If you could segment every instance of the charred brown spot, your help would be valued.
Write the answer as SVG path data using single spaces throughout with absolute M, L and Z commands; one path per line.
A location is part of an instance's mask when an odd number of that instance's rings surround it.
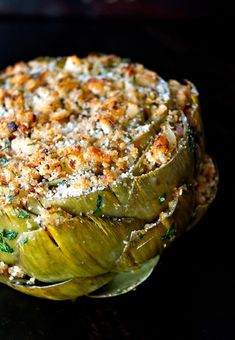
M 75 169 L 76 160 L 70 160 L 70 165 L 72 169 Z

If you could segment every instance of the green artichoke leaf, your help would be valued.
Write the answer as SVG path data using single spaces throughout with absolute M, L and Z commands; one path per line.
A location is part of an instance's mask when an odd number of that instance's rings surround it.
M 107 273 L 102 275 L 94 277 L 79 278 L 75 278 L 62 282 L 44 286 L 40 285 L 31 285 L 15 283 L 11 281 L 6 276 L 0 275 L 0 282 L 1 282 L 16 290 L 26 294 L 41 298 L 44 298 L 54 300 L 71 300 L 75 299 L 80 296 L 88 294 L 104 285 L 111 280 L 114 275 L 115 274 Z
M 28 199 L 28 205 L 29 209 L 35 213 L 40 214 L 40 207 L 46 208 L 51 206 L 61 208 L 66 211 L 70 213 L 74 216 L 78 216 L 82 214 L 87 215 L 95 214 L 99 216 L 99 215 L 120 217 L 124 217 L 124 210 L 120 203 L 113 193 L 108 188 L 103 190 L 99 190 L 90 193 L 75 197 L 61 198 L 41 198 L 40 200 L 32 199 Z M 99 211 L 97 211 L 97 202 L 101 199 L 101 203 L 99 203 Z
M 190 183 L 193 177 L 194 168 L 193 167 L 194 162 L 193 160 L 193 156 L 188 150 L 187 146 L 180 146 L 175 155 L 167 164 L 148 173 L 140 176 L 133 176 L 132 178 L 124 179 L 124 182 L 111 185 L 113 191 L 120 201 L 126 195 L 125 201 L 121 202 L 126 206 L 125 216 L 129 216 L 143 219 L 146 221 L 152 221 L 157 218 L 159 214 L 168 204 L 172 193 L 175 187 L 179 187 L 185 183 Z M 166 199 L 163 204 L 159 199 L 161 195 L 165 195 Z M 130 188 L 128 184 L 132 185 L 130 190 Z
M 126 245 L 122 254 L 113 268 L 113 271 L 126 271 L 137 267 L 144 262 L 152 258 L 161 254 L 166 247 L 170 244 L 173 239 L 181 234 L 189 223 L 193 215 L 194 209 L 194 192 L 189 188 L 183 187 L 178 190 L 176 197 L 170 202 L 167 210 L 163 213 L 163 217 L 159 218 L 155 223 L 146 224 L 144 229 L 140 230 L 136 230 L 132 232 L 129 242 Z
M 0 260 L 8 264 L 14 264 L 18 255 L 18 250 L 17 243 L 19 238 L 22 233 L 27 231 L 30 229 L 34 230 L 37 226 L 33 219 L 33 215 L 27 212 L 22 209 L 18 209 L 11 206 L 12 205 L 8 205 L 0 210 Z
M 192 218 L 188 226 L 187 225 L 187 230 L 189 230 L 191 229 L 200 221 L 207 211 L 210 205 L 214 200 L 216 196 L 218 188 L 219 178 L 219 174 L 218 167 L 215 161 L 213 162 L 216 171 L 215 176 L 213 179 L 213 186 L 211 189 L 210 195 L 207 200 L 204 204 L 200 204 L 196 205 Z
M 127 272 L 123 272 L 117 273 L 115 275 L 108 283 L 97 290 L 89 294 L 89 296 L 97 298 L 106 297 L 110 297 L 120 295 L 128 292 L 134 289 L 149 277 L 157 264 L 161 256 L 157 256 L 149 260 L 144 263 L 138 268 Z
M 199 94 L 194 84 L 189 81 L 190 80 L 185 80 L 185 81 L 188 86 L 190 90 L 191 106 L 191 107 L 187 109 L 190 110 L 190 116 L 192 121 L 193 127 L 193 131 L 197 137 L 197 141 L 203 154 L 205 151 L 205 138 L 204 129 L 201 116 L 199 101 Z
M 68 259 L 82 268 L 80 276 L 98 275 L 104 272 L 111 270 L 113 264 L 121 254 L 123 251 L 125 244 L 129 239 L 132 231 L 144 227 L 145 221 L 130 218 L 116 219 L 101 218 L 94 216 L 87 217 L 76 217 L 69 224 L 64 223 L 57 227 L 52 226 L 48 228 L 51 234 Z M 87 267 L 88 268 L 84 271 L 83 267 Z
M 182 117 L 184 125 L 184 136 L 180 142 L 176 151 L 170 160 L 166 164 L 147 173 L 142 173 L 142 164 L 145 154 L 143 154 L 139 161 L 138 161 L 129 177 L 126 177 L 110 185 L 110 187 L 115 194 L 121 204 L 126 207 L 125 216 L 141 218 L 147 221 L 152 221 L 157 218 L 159 214 L 168 204 L 172 193 L 175 188 L 187 183 L 191 183 L 194 175 L 195 159 L 195 153 L 190 151 L 190 142 L 187 133 L 187 127 L 188 125 L 186 117 L 183 115 Z M 163 204 L 159 199 L 160 195 L 165 195 L 166 199 Z
M 145 221 L 130 218 L 122 219 L 104 219 L 94 216 L 87 217 L 76 217 L 58 225 L 49 225 L 45 228 L 41 228 L 35 231 L 24 233 L 21 237 L 27 238 L 27 242 L 19 242 L 19 264 L 27 274 L 43 282 L 56 282 L 69 279 L 73 277 L 86 277 L 99 275 L 111 270 L 113 264 L 120 256 L 123 251 L 126 241 L 127 243 L 132 231 L 144 227 Z
M 75 265 L 68 259 L 64 255 L 53 239 L 45 228 L 40 229 L 35 231 L 24 233 L 21 236 L 19 244 L 19 265 L 29 276 L 34 277 L 38 280 L 44 282 L 58 282 L 70 279 L 78 275 L 80 271 L 79 270 L 76 265 Z

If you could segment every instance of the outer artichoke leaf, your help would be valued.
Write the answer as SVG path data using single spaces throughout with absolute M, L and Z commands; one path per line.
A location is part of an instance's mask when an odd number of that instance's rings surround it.
M 113 272 L 123 272 L 136 269 L 141 264 L 156 256 L 161 254 L 163 250 L 163 243 L 160 237 L 166 233 L 166 228 L 160 223 L 153 226 L 153 227 L 147 230 L 142 231 L 132 232 L 131 239 L 113 268 Z
M 70 213 L 74 216 L 77 216 L 82 214 L 89 215 L 94 213 L 97 215 L 124 217 L 124 210 L 115 195 L 108 188 L 104 190 L 99 190 L 95 192 L 75 197 L 59 198 L 42 198 L 38 201 L 34 199 L 29 200 L 28 204 L 31 210 L 35 212 L 39 213 L 38 207 L 42 206 L 46 208 L 52 206 L 56 207 L 60 207 L 64 210 Z M 101 197 L 101 202 L 98 212 L 97 209 L 97 203 L 98 197 Z
M 56 282 L 66 280 L 80 275 L 81 271 L 77 266 L 66 257 L 50 235 L 44 228 L 35 231 L 23 233 L 19 241 L 19 266 L 30 276 L 35 278 L 40 281 L 45 282 Z
M 176 227 L 176 237 L 178 237 L 187 230 L 187 228 L 194 214 L 195 206 L 195 193 L 191 186 L 183 186 L 182 192 L 179 188 L 179 192 L 175 200 L 175 206 L 172 206 L 172 209 L 169 215 L 169 217 L 173 218 L 175 229 Z
M 193 191 L 188 188 L 184 190 L 174 198 L 170 205 L 171 207 L 162 221 L 160 219 L 155 223 L 147 224 L 144 229 L 132 232 L 130 239 L 120 257 L 113 268 L 113 270 L 118 272 L 133 269 L 140 265 L 142 263 L 156 256 L 161 254 L 174 238 L 179 236 L 186 228 L 193 215 L 194 203 L 194 198 Z
M 193 130 L 197 137 L 197 140 L 203 154 L 205 151 L 205 138 L 203 125 L 200 111 L 199 98 L 199 94 L 194 84 L 187 80 L 186 79 L 186 83 L 190 89 L 190 94 L 192 105 L 190 108 L 190 115 L 193 122 L 194 127 Z
M 34 286 L 18 284 L 12 282 L 6 277 L 0 275 L 0 282 L 4 283 L 14 289 L 23 293 L 37 297 L 55 300 L 65 300 L 74 299 L 78 297 L 89 293 L 99 288 L 111 280 L 114 274 L 107 273 L 96 277 L 86 278 L 76 278 L 59 283 L 44 286 L 40 286 L 32 285 Z
M 153 221 L 166 206 L 170 199 L 173 190 L 183 184 L 192 182 L 194 174 L 195 160 L 195 153 L 190 151 L 189 139 L 187 133 L 187 128 L 188 124 L 185 116 L 183 114 L 182 118 L 184 123 L 184 137 L 179 143 L 177 150 L 168 163 L 145 174 L 141 169 L 143 160 L 145 156 L 144 153 L 135 166 L 130 176 L 116 183 L 110 185 L 111 188 L 120 202 L 125 206 L 125 216 L 140 218 L 149 221 Z M 159 197 L 164 194 L 166 198 L 164 204 L 160 202 Z
M 189 152 L 186 146 L 181 146 L 174 157 L 165 165 L 145 175 L 135 177 L 133 183 L 133 187 L 130 194 L 128 206 L 128 214 L 131 216 L 141 218 L 147 221 L 151 221 L 157 218 L 160 212 L 167 206 L 174 188 L 186 183 L 190 183 L 193 176 L 193 157 Z M 163 205 L 159 198 L 161 195 L 165 195 L 166 199 Z
M 140 220 L 127 218 L 123 219 L 100 218 L 93 216 L 87 217 L 77 217 L 66 223 L 61 224 L 58 226 L 48 226 L 48 230 L 66 258 L 78 268 L 79 272 L 79 276 L 88 276 L 99 275 L 111 270 L 113 264 L 120 256 L 123 251 L 125 244 L 129 239 L 132 231 L 144 227 L 145 222 Z
M 216 170 L 216 174 L 214 180 L 213 178 L 214 184 L 214 186 L 211 191 L 210 196 L 205 204 L 201 204 L 197 205 L 195 209 L 191 220 L 187 228 L 187 230 L 189 230 L 195 226 L 201 219 L 204 216 L 210 205 L 212 203 L 216 196 L 218 188 L 219 177 L 218 170 L 216 163 L 214 163 Z
M 156 257 L 149 260 L 136 269 L 128 272 L 122 272 L 115 274 L 114 278 L 110 282 L 103 286 L 99 289 L 89 294 L 89 296 L 98 298 L 105 297 L 110 297 L 120 295 L 128 292 L 136 287 L 148 278 L 152 272 L 154 268 L 158 262 L 160 257 L 156 255 Z
M 0 210 L 0 232 L 1 242 L 8 246 L 0 250 L 0 260 L 8 264 L 14 264 L 17 258 L 17 242 L 21 234 L 26 231 L 37 228 L 37 224 L 34 222 L 32 214 L 28 213 L 23 210 L 14 208 L 9 204 Z

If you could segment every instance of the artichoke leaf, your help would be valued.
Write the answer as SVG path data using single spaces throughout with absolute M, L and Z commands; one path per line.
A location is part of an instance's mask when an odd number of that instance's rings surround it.
M 161 254 L 174 238 L 179 236 L 184 230 L 189 223 L 192 217 L 194 209 L 194 192 L 189 188 L 179 188 L 175 198 L 170 202 L 168 211 L 154 223 L 146 224 L 144 229 L 132 232 L 129 242 L 126 245 L 122 254 L 113 268 L 113 271 L 126 271 L 137 267 L 144 262 L 156 256 Z
M 33 215 L 21 209 L 17 209 L 10 205 L 7 205 L 0 210 L 0 233 L 2 242 L 3 242 L 9 246 L 5 251 L 0 251 L 0 261 L 10 264 L 14 264 L 17 258 L 18 254 L 18 250 L 17 243 L 19 238 L 22 233 L 28 231 L 29 229 L 33 229 L 37 228 L 37 224 L 33 221 Z M 7 249 L 10 250 L 7 253 Z
M 176 155 L 165 165 L 145 175 L 135 177 L 133 183 L 132 189 L 130 193 L 128 205 L 128 214 L 136 218 L 141 216 L 141 218 L 147 221 L 152 221 L 156 219 L 160 213 L 168 204 L 174 189 L 186 183 L 190 183 L 193 176 L 193 156 L 188 151 L 187 146 L 181 146 Z M 167 197 L 163 204 L 159 199 L 160 195 L 164 195 Z
M 30 210 L 38 214 L 40 213 L 40 207 L 48 208 L 49 207 L 59 207 L 68 212 L 74 216 L 85 215 L 90 215 L 94 213 L 97 215 L 111 216 L 120 217 L 124 217 L 124 212 L 123 208 L 115 195 L 108 188 L 103 190 L 97 190 L 97 191 L 75 197 L 59 198 L 54 197 L 52 198 L 40 198 L 39 200 L 33 199 L 28 199 L 28 206 Z M 100 196 L 102 200 L 99 212 L 97 212 L 97 201 Z
M 110 297 L 120 295 L 129 292 L 135 288 L 148 278 L 151 274 L 154 268 L 157 264 L 161 256 L 157 256 L 149 260 L 144 263 L 137 269 L 126 272 L 122 272 L 115 274 L 112 280 L 110 280 L 107 284 L 103 286 L 99 289 L 89 294 L 89 296 L 97 298 L 106 297 Z
M 32 276 L 41 281 L 46 282 L 56 282 L 76 277 L 86 277 L 100 275 L 110 270 L 113 264 L 121 254 L 125 245 L 124 242 L 128 241 L 132 231 L 144 227 L 144 221 L 133 219 L 103 219 L 93 216 L 88 217 L 76 217 L 58 225 L 49 225 L 45 228 L 41 228 L 35 231 L 24 233 L 23 238 L 27 238 L 27 242 L 19 242 L 19 264 L 29 276 Z
M 210 205 L 214 200 L 216 196 L 218 188 L 219 179 L 219 175 L 218 168 L 215 161 L 214 160 L 214 164 L 216 171 L 215 176 L 213 179 L 214 183 L 213 188 L 211 188 L 210 196 L 209 196 L 207 200 L 204 204 L 200 204 L 196 205 L 192 218 L 188 226 L 187 225 L 187 230 L 189 230 L 191 229 L 200 221 L 207 211 Z
M 4 276 L 0 274 L 0 282 L 7 284 L 10 287 L 14 289 L 23 293 L 37 297 L 49 299 L 54 300 L 71 300 L 75 299 L 80 296 L 87 294 L 99 288 L 104 285 L 111 280 L 114 274 L 108 273 L 102 275 L 94 277 L 80 278 L 75 278 L 62 282 L 49 285 L 42 286 L 38 285 L 26 285 L 14 283 Z
M 34 277 L 38 280 L 44 282 L 56 282 L 70 279 L 76 276 L 79 276 L 80 272 L 81 272 L 77 266 L 70 261 L 69 261 L 49 234 L 46 229 L 42 228 L 35 231 L 30 232 L 26 232 L 22 234 L 19 244 L 19 266 L 23 269 L 25 273 L 32 277 Z
M 157 218 L 159 214 L 168 204 L 172 193 L 175 188 L 187 183 L 191 183 L 194 175 L 195 158 L 195 154 L 191 152 L 187 133 L 187 124 L 186 117 L 182 116 L 184 124 L 184 137 L 180 142 L 176 151 L 172 158 L 165 164 L 145 174 L 141 174 L 142 163 L 145 155 L 143 154 L 139 161 L 138 161 L 129 177 L 127 177 L 116 183 L 109 185 L 121 204 L 125 206 L 125 216 L 140 218 L 148 221 L 152 221 Z M 159 196 L 163 194 L 167 197 L 163 205 L 159 200 Z
M 199 94 L 194 84 L 189 81 L 190 80 L 185 80 L 186 83 L 190 90 L 190 96 L 192 105 L 189 109 L 190 111 L 190 115 L 193 125 L 193 131 L 197 137 L 197 141 L 201 149 L 201 153 L 205 153 L 205 138 L 204 129 L 203 125 L 200 111 L 199 98 Z
M 111 270 L 113 264 L 120 256 L 123 251 L 125 244 L 129 239 L 132 231 L 144 227 L 145 222 L 141 220 L 126 218 L 121 219 L 101 218 L 94 216 L 73 218 L 71 222 L 62 224 L 58 226 L 49 226 L 48 228 L 52 236 L 64 254 L 72 263 L 76 264 L 81 271 L 79 276 L 85 276 L 98 275 Z

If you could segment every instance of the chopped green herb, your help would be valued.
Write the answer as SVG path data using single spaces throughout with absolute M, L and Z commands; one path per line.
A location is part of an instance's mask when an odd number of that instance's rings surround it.
M 5 157 L 1 157 L 0 160 L 0 164 L 4 165 L 8 163 L 8 159 Z
M 103 199 L 101 195 L 98 195 L 97 197 L 96 204 L 96 208 L 94 212 L 95 213 L 100 213 L 101 212 L 101 208 L 102 202 Z
M 174 223 L 167 231 L 164 235 L 159 238 L 163 241 L 167 240 L 171 240 L 176 234 L 176 229 L 174 225 Z
M 139 233 L 138 236 L 141 240 L 142 239 L 145 237 L 145 234 L 141 233 Z
M 11 141 L 8 139 L 7 138 L 4 142 L 4 149 L 7 148 L 9 148 L 11 145 Z
M 187 135 L 189 147 L 190 154 L 191 153 L 194 151 L 196 145 L 195 140 L 194 134 L 192 130 L 189 125 L 188 125 L 186 133 Z
M 0 234 L 0 251 L 3 252 L 8 253 L 12 253 L 14 252 L 13 248 L 11 248 L 7 242 L 3 239 L 3 236 L 1 232 Z
M 159 202 L 161 206 L 166 200 L 167 194 L 165 193 L 159 196 Z
M 18 218 L 24 218 L 22 219 L 30 218 L 30 215 L 24 211 L 22 210 L 20 210 L 18 214 Z
M 11 231 L 12 230 L 8 230 L 4 229 L 2 235 L 9 240 L 14 240 L 17 236 L 18 234 L 19 233 L 13 230 Z
M 7 198 L 8 202 L 11 203 L 12 203 L 15 197 L 14 195 L 9 195 Z
M 27 146 L 31 146 L 36 145 L 36 142 L 31 142 L 33 143 L 28 143 Z
M 27 243 L 28 243 L 29 239 L 28 237 L 24 237 L 22 241 L 22 243 L 23 245 Z

